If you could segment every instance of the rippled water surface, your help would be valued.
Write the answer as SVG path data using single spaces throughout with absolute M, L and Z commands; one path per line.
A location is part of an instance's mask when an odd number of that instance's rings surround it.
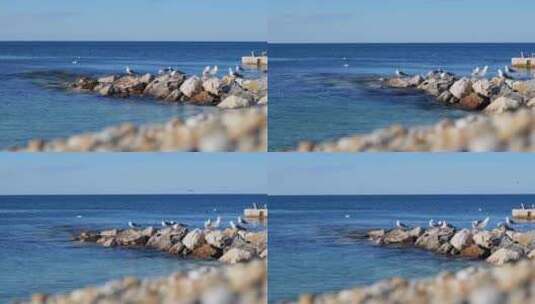
M 414 91 L 378 89 L 376 80 L 380 77 L 393 75 L 395 69 L 400 69 L 408 73 L 426 73 L 432 69 L 442 68 L 460 75 L 467 75 L 477 66 L 489 65 L 489 76 L 495 74 L 497 69 L 509 64 L 511 57 L 519 56 L 520 52 L 535 52 L 535 44 L 270 44 L 270 61 L 269 150 L 284 150 L 292 147 L 301 140 L 328 140 L 348 135 L 365 133 L 394 124 L 401 124 L 407 126 L 431 124 L 443 118 L 456 118 L 466 115 L 466 112 L 439 104 L 433 98 Z
M 480 263 L 472 260 L 448 258 L 417 249 L 398 249 L 375 246 L 365 239 L 354 238 L 373 228 L 388 228 L 393 226 L 396 218 L 409 225 L 426 226 L 430 218 L 437 220 L 444 219 L 458 227 L 469 227 L 472 220 L 491 216 L 490 228 L 511 214 L 511 209 L 518 206 L 521 202 L 535 202 L 535 196 L 485 196 L 475 195 L 473 196 L 314 196 L 270 197 L 269 250 L 269 299 L 271 304 L 284 299 L 295 299 L 299 294 L 329 292 L 361 285 L 371 284 L 377 281 L 395 276 L 411 278 L 419 278 L 433 275 L 443 270 L 456 270 Z M 535 229 L 535 224 L 522 224 L 516 228 L 520 230 Z
M 198 113 L 216 111 L 214 108 L 164 103 L 145 99 L 119 99 L 83 94 L 69 93 L 57 87 L 62 83 L 73 78 L 77 75 L 102 75 L 114 73 L 122 73 L 127 65 L 139 72 L 150 72 L 154 74 L 160 69 L 170 66 L 190 74 L 199 74 L 206 65 L 218 65 L 222 73 L 240 63 L 240 58 L 254 50 L 258 52 L 267 48 L 266 43 L 214 43 L 155 42 L 0 42 L 0 80 L 2 84 L 0 91 L 0 149 L 23 144 L 34 137 L 48 139 L 63 137 L 82 132 L 96 131 L 108 126 L 124 122 L 131 122 L 136 124 L 164 121 L 174 116 L 187 117 Z M 247 75 L 256 75 L 258 71 L 248 70 Z M 72 64 L 75 59 L 79 64 Z
M 2 232 L 0 239 L 0 304 L 16 299 L 28 298 L 32 293 L 41 292 L 50 293 L 65 292 L 90 285 L 99 284 L 126 276 L 151 277 L 160 277 L 176 271 L 185 270 L 204 265 L 218 265 L 217 262 L 178 259 L 156 251 L 148 250 L 132 250 L 116 248 L 105 248 L 92 244 L 82 244 L 70 241 L 73 233 L 86 229 L 126 228 L 128 220 L 144 225 L 158 225 L 162 219 L 175 220 L 189 225 L 201 227 L 206 218 L 221 215 L 225 223 L 239 215 L 254 201 L 265 202 L 265 197 L 260 195 L 211 195 L 171 196 L 146 195 L 148 196 L 0 196 L 0 228 Z

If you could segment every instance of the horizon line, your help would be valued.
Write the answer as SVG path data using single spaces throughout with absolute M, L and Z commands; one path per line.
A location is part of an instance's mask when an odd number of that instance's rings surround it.
M 267 41 L 257 40 L 111 40 L 107 39 L 101 40 L 26 40 L 22 39 L 18 40 L 6 40 L 0 39 L 0 42 L 172 42 L 195 43 L 267 43 Z
M 267 44 L 535 44 L 535 42 L 518 41 L 500 42 L 465 42 L 459 41 L 461 42 L 446 41 L 424 42 L 365 42 L 298 42 L 276 41 L 272 41 Z
M 166 196 L 187 195 L 191 196 L 198 195 L 267 195 L 262 193 L 120 193 L 98 194 L 89 194 L 85 193 L 75 194 L 71 193 L 63 194 L 57 193 L 59 194 L 0 194 L 0 197 L 15 196 L 128 196 L 148 196 L 153 195 Z
M 431 196 L 435 195 L 446 196 L 457 196 L 462 195 L 469 196 L 488 195 L 486 196 L 497 195 L 535 195 L 535 192 L 531 193 L 441 193 L 427 193 L 383 194 L 376 193 L 356 194 L 277 194 L 255 193 L 122 193 L 100 194 L 23 194 L 0 194 L 0 197 L 15 196 L 148 196 L 152 195 L 169 196 L 187 195 L 191 196 L 200 195 L 256 195 L 280 197 L 281 196 L 290 196 L 288 197 L 297 196 Z

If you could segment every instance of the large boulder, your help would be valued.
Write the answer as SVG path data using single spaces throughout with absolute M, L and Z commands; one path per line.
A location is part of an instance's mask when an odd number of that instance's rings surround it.
M 205 233 L 205 239 L 208 244 L 216 248 L 222 249 L 226 247 L 231 241 L 231 239 L 226 236 L 222 231 L 218 230 L 212 230 L 214 231 L 209 231 Z
M 520 81 L 515 81 L 512 85 L 512 89 L 517 92 L 518 92 L 523 95 L 528 95 L 535 92 L 535 79 L 530 79 L 532 80 Z
M 535 243 L 535 231 L 530 231 L 528 232 L 511 232 L 510 237 L 514 242 L 519 244 L 525 247 L 532 247 Z
M 459 102 L 459 106 L 464 109 L 473 111 L 477 110 L 481 110 L 485 108 L 488 104 L 488 99 L 483 98 L 479 95 L 475 93 L 472 93 L 462 98 Z
M 179 229 L 171 229 L 169 228 L 163 229 L 154 234 L 146 243 L 146 247 L 152 248 L 164 251 L 168 251 L 174 244 L 181 241 L 185 236 L 187 232 L 187 229 L 183 227 L 179 227 Z
M 477 258 L 479 259 L 488 256 L 489 251 L 482 248 L 474 244 L 464 248 L 460 251 L 460 255 L 464 257 L 473 258 Z
M 466 78 L 461 78 L 461 79 L 453 83 L 449 90 L 452 94 L 454 96 L 459 99 L 461 99 L 471 94 L 472 92 L 472 84 L 470 79 Z
M 514 111 L 518 109 L 522 106 L 522 101 L 512 98 L 504 96 L 501 96 L 491 102 L 484 110 L 485 113 L 494 114 L 498 114 L 510 111 Z
M 194 229 L 194 230 L 190 232 L 183 238 L 182 242 L 186 247 L 187 248 L 192 251 L 201 246 L 205 243 L 205 239 L 203 231 L 199 229 Z
M 453 79 L 428 78 L 417 87 L 417 88 L 426 92 L 431 95 L 436 96 L 438 96 L 443 92 L 449 89 L 453 82 Z
M 459 231 L 451 238 L 450 242 L 454 248 L 460 251 L 461 251 L 465 248 L 473 244 L 472 232 L 467 229 L 463 229 Z
M 487 248 L 488 249 L 492 248 L 494 235 L 489 231 L 485 230 L 481 231 L 479 231 L 473 234 L 473 240 L 475 244 L 483 248 Z
M 116 239 L 117 243 L 122 246 L 144 246 L 148 240 L 150 238 L 146 235 L 144 235 L 142 231 L 134 229 L 127 229 L 127 230 L 120 231 L 116 237 Z
M 139 77 L 128 75 L 126 75 L 117 80 L 113 84 L 114 90 L 124 96 L 132 95 L 139 95 L 143 94 L 144 90 L 148 83 L 141 82 Z
M 239 96 L 233 95 L 231 95 L 227 97 L 216 106 L 223 109 L 233 109 L 247 107 L 251 105 L 251 101 L 250 99 Z
M 233 248 L 228 251 L 221 257 L 220 256 L 219 261 L 224 262 L 222 263 L 232 264 L 244 262 L 251 260 L 254 256 L 254 254 L 252 251 L 241 248 Z
M 109 75 L 111 76 L 106 76 L 98 78 L 97 82 L 105 84 L 110 84 L 116 81 L 119 78 L 115 75 Z
M 190 97 L 189 102 L 199 105 L 211 105 L 215 103 L 215 99 L 213 95 L 212 95 L 206 91 L 202 91 Z
M 448 242 L 452 238 L 455 233 L 455 229 L 449 227 L 447 228 L 433 228 L 429 229 L 416 240 L 415 246 L 429 250 L 433 251 L 437 251 L 443 244 Z
M 488 98 L 492 97 L 493 95 L 497 93 L 496 91 L 497 87 L 487 79 L 479 79 L 481 80 L 477 80 L 472 84 L 472 88 L 475 93 L 481 96 Z
M 203 81 L 202 86 L 204 90 L 205 91 L 213 95 L 219 95 L 221 86 L 222 86 L 221 80 L 215 77 L 211 77 Z
M 385 234 L 384 241 L 385 244 L 409 244 L 414 242 L 416 238 L 416 237 L 412 235 L 409 231 L 402 229 L 394 229 L 390 231 L 389 231 Z
M 510 262 L 514 262 L 519 260 L 522 256 L 522 252 L 518 250 L 506 248 L 500 248 L 500 249 L 496 251 L 489 257 L 485 260 L 488 262 L 495 265 L 502 265 Z
M 218 248 L 213 247 L 206 243 L 196 248 L 191 252 L 189 256 L 199 259 L 206 259 L 215 258 L 217 259 L 222 256 L 222 250 Z
M 202 90 L 202 80 L 197 76 L 192 76 L 184 81 L 180 87 L 180 92 L 181 90 L 182 94 L 189 98 L 201 92 Z
M 396 77 L 386 80 L 386 84 L 388 87 L 397 88 L 406 88 L 411 87 L 410 80 L 410 78 L 408 77 Z M 419 85 L 421 82 L 417 84 Z

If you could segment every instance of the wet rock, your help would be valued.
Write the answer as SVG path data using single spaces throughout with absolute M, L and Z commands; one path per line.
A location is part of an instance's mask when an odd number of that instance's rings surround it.
M 410 78 L 406 77 L 396 77 L 387 80 L 387 86 L 395 88 L 407 88 L 411 86 L 410 82 Z
M 462 98 L 459 102 L 460 107 L 466 110 L 474 111 L 483 109 L 489 104 L 488 100 L 481 97 L 478 94 L 472 93 Z
M 248 99 L 239 96 L 233 95 L 229 95 L 231 96 L 226 97 L 222 102 L 217 105 L 217 107 L 225 109 L 233 109 L 247 107 L 251 105 L 251 101 Z
M 466 78 L 461 78 L 461 79 L 453 83 L 453 84 L 449 90 L 452 94 L 454 96 L 458 99 L 460 99 L 460 100 L 469 95 L 472 93 L 472 83 L 470 79 Z
M 394 229 L 390 231 L 388 231 L 385 235 L 384 240 L 385 244 L 407 244 L 412 243 L 415 241 L 416 237 L 407 231 L 402 229 Z
M 460 251 L 460 255 L 464 257 L 475 258 L 479 259 L 487 257 L 489 252 L 478 246 L 478 245 L 473 244 L 464 248 Z
M 169 254 L 176 256 L 185 256 L 186 254 L 187 249 L 182 242 L 177 242 L 168 250 Z
M 483 248 L 490 249 L 493 245 L 493 238 L 494 238 L 492 233 L 488 231 L 479 231 L 473 235 L 473 240 L 475 244 Z
M 206 243 L 196 248 L 191 252 L 190 256 L 194 258 L 203 259 L 208 259 L 213 258 L 217 259 L 221 257 L 223 252 L 221 249 L 213 247 L 210 245 Z
M 448 91 L 444 91 L 437 97 L 437 101 L 444 103 L 456 103 L 457 101 L 457 99 Z
M 215 103 L 215 98 L 209 93 L 205 91 L 202 91 L 198 93 L 191 97 L 189 101 L 194 104 L 201 105 L 211 105 Z

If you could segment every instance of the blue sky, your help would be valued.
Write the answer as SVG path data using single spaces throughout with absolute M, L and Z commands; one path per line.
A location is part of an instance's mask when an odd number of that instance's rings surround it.
M 295 195 L 336 194 L 460 194 L 535 193 L 535 154 L 495 153 L 459 153 L 455 154 L 437 153 L 417 153 L 335 154 L 278 154 L 270 154 L 268 173 L 268 186 L 271 194 Z
M 532 22 L 535 9 L 535 0 L 525 0 L 506 1 L 500 0 L 300 0 L 269 0 L 269 42 L 534 42 L 535 38 Z
M 26 154 L 0 153 L 0 195 L 19 194 L 138 194 L 223 193 L 266 193 L 265 159 L 263 154 L 219 153 L 107 153 L 75 154 L 67 153 L 45 154 Z
M 177 41 L 265 41 L 267 37 L 267 13 L 266 0 L 232 0 L 228 1 L 214 0 L 94 0 L 90 1 L 74 0 L 0 0 L 0 40 L 82 40 Z

